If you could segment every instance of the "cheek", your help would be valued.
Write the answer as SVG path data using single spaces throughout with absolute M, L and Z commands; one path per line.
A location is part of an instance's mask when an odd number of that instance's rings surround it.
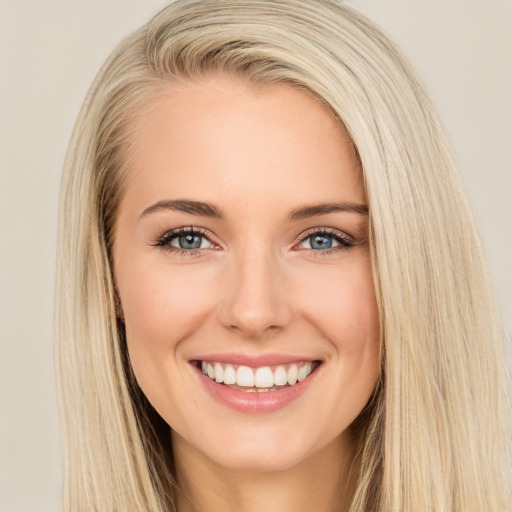
M 317 291 L 313 294 L 303 293 L 304 309 L 308 311 L 309 320 L 330 344 L 333 350 L 330 355 L 336 369 L 332 376 L 335 389 L 346 390 L 340 398 L 344 406 L 339 410 L 352 411 L 357 414 L 364 405 L 375 387 L 380 370 L 380 324 L 372 276 L 369 264 L 360 264 L 348 266 L 340 266 L 337 272 L 330 271 L 323 276 L 316 275 L 316 288 L 312 277 L 308 289 Z
M 131 265 L 129 274 L 119 276 L 119 290 L 127 329 L 135 340 L 144 344 L 148 349 L 153 345 L 167 347 L 174 345 L 191 332 L 204 312 L 206 303 L 211 302 L 211 292 L 205 284 L 209 282 L 204 276 L 178 269 L 173 270 L 164 264 Z
M 340 299 L 337 319 L 336 328 L 340 334 L 341 348 L 349 352 L 353 351 L 356 352 L 374 347 L 378 345 L 379 335 L 379 323 L 378 312 L 373 284 L 371 276 L 367 275 L 363 275 L 358 279 L 347 284 L 346 292 Z
M 380 357 L 380 325 L 372 277 L 369 270 L 344 277 L 343 286 L 333 286 L 330 290 L 331 301 L 324 301 L 325 315 L 325 334 L 335 347 L 336 373 L 333 377 L 333 387 L 341 390 L 337 399 L 336 417 L 341 424 L 348 425 L 357 417 L 368 401 L 376 386 L 381 368 Z
M 178 424 L 180 403 L 189 391 L 182 385 L 185 369 L 177 356 L 182 347 L 181 342 L 193 334 L 204 313 L 206 296 L 197 293 L 197 285 L 191 275 L 182 271 L 172 272 L 168 265 L 148 264 L 138 264 L 132 259 L 128 273 L 119 272 L 117 277 L 119 290 L 125 321 L 127 348 L 133 372 L 141 389 L 153 406 L 170 425 Z
M 367 345 L 378 345 L 379 335 L 379 320 L 373 281 L 369 264 L 364 263 L 347 266 L 341 266 L 335 271 L 331 269 L 322 269 L 317 274 L 311 273 L 308 282 L 304 283 L 300 291 L 305 311 L 309 312 L 310 321 L 317 326 L 336 347 L 338 351 L 353 352 L 364 350 Z
M 182 270 L 175 271 L 164 263 L 152 261 L 138 261 L 132 258 L 128 269 L 120 265 L 116 276 L 124 316 L 128 351 L 133 370 L 139 384 L 154 406 L 158 401 L 154 396 L 158 389 L 166 389 L 168 375 L 176 375 L 181 369 L 177 367 L 175 354 L 180 351 L 180 342 L 187 339 L 195 330 L 206 310 L 205 303 L 208 299 L 208 290 L 202 289 L 206 294 L 198 293 L 198 287 L 203 279 L 199 276 L 194 276 Z

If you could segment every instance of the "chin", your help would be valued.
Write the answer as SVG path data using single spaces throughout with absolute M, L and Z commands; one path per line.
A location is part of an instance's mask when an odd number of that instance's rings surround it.
M 232 471 L 254 473 L 269 473 L 286 471 L 298 466 L 307 459 L 307 455 L 303 453 L 285 453 L 281 450 L 277 450 L 272 447 L 266 446 L 256 446 L 251 449 L 243 449 L 239 450 L 233 449 L 229 455 L 224 454 L 212 454 L 215 457 L 214 462 L 226 469 Z
M 312 440 L 314 435 L 295 430 L 292 434 L 287 427 L 276 430 L 265 428 L 261 429 L 247 428 L 241 433 L 241 427 L 233 431 L 225 432 L 225 436 L 208 439 L 203 438 L 198 442 L 190 441 L 200 453 L 215 464 L 229 471 L 260 473 L 266 473 L 286 471 L 299 466 L 317 453 L 321 452 L 325 447 L 325 443 L 307 443 L 306 440 Z

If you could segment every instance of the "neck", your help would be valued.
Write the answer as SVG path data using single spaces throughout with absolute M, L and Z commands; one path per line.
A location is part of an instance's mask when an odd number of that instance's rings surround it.
M 318 512 L 347 512 L 353 490 L 355 471 L 350 472 L 350 465 L 353 458 L 352 444 L 347 432 L 343 434 L 332 443 L 307 458 L 292 468 L 276 471 L 243 471 L 222 467 L 198 451 L 179 435 L 173 432 L 172 439 L 174 458 L 180 492 L 178 499 L 178 512 L 258 512 L 262 510 L 266 512 L 295 512 L 305 510 L 314 510 Z

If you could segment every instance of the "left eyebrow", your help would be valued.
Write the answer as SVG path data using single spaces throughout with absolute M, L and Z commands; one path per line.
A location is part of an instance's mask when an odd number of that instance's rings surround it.
M 368 216 L 369 212 L 368 206 L 360 204 L 348 202 L 337 202 L 333 203 L 325 203 L 297 208 L 289 214 L 289 221 L 295 221 L 315 216 L 326 214 L 333 212 L 347 212 L 356 213 L 364 216 Z

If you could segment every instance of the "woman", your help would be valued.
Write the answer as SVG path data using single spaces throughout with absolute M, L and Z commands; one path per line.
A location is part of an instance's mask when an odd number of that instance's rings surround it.
M 99 74 L 84 105 L 69 150 L 63 182 L 57 308 L 57 359 L 66 451 L 65 510 L 236 510 L 449 511 L 510 511 L 507 407 L 502 333 L 495 312 L 481 249 L 440 123 L 420 82 L 393 44 L 368 20 L 336 1 L 176 1 L 119 46 Z

